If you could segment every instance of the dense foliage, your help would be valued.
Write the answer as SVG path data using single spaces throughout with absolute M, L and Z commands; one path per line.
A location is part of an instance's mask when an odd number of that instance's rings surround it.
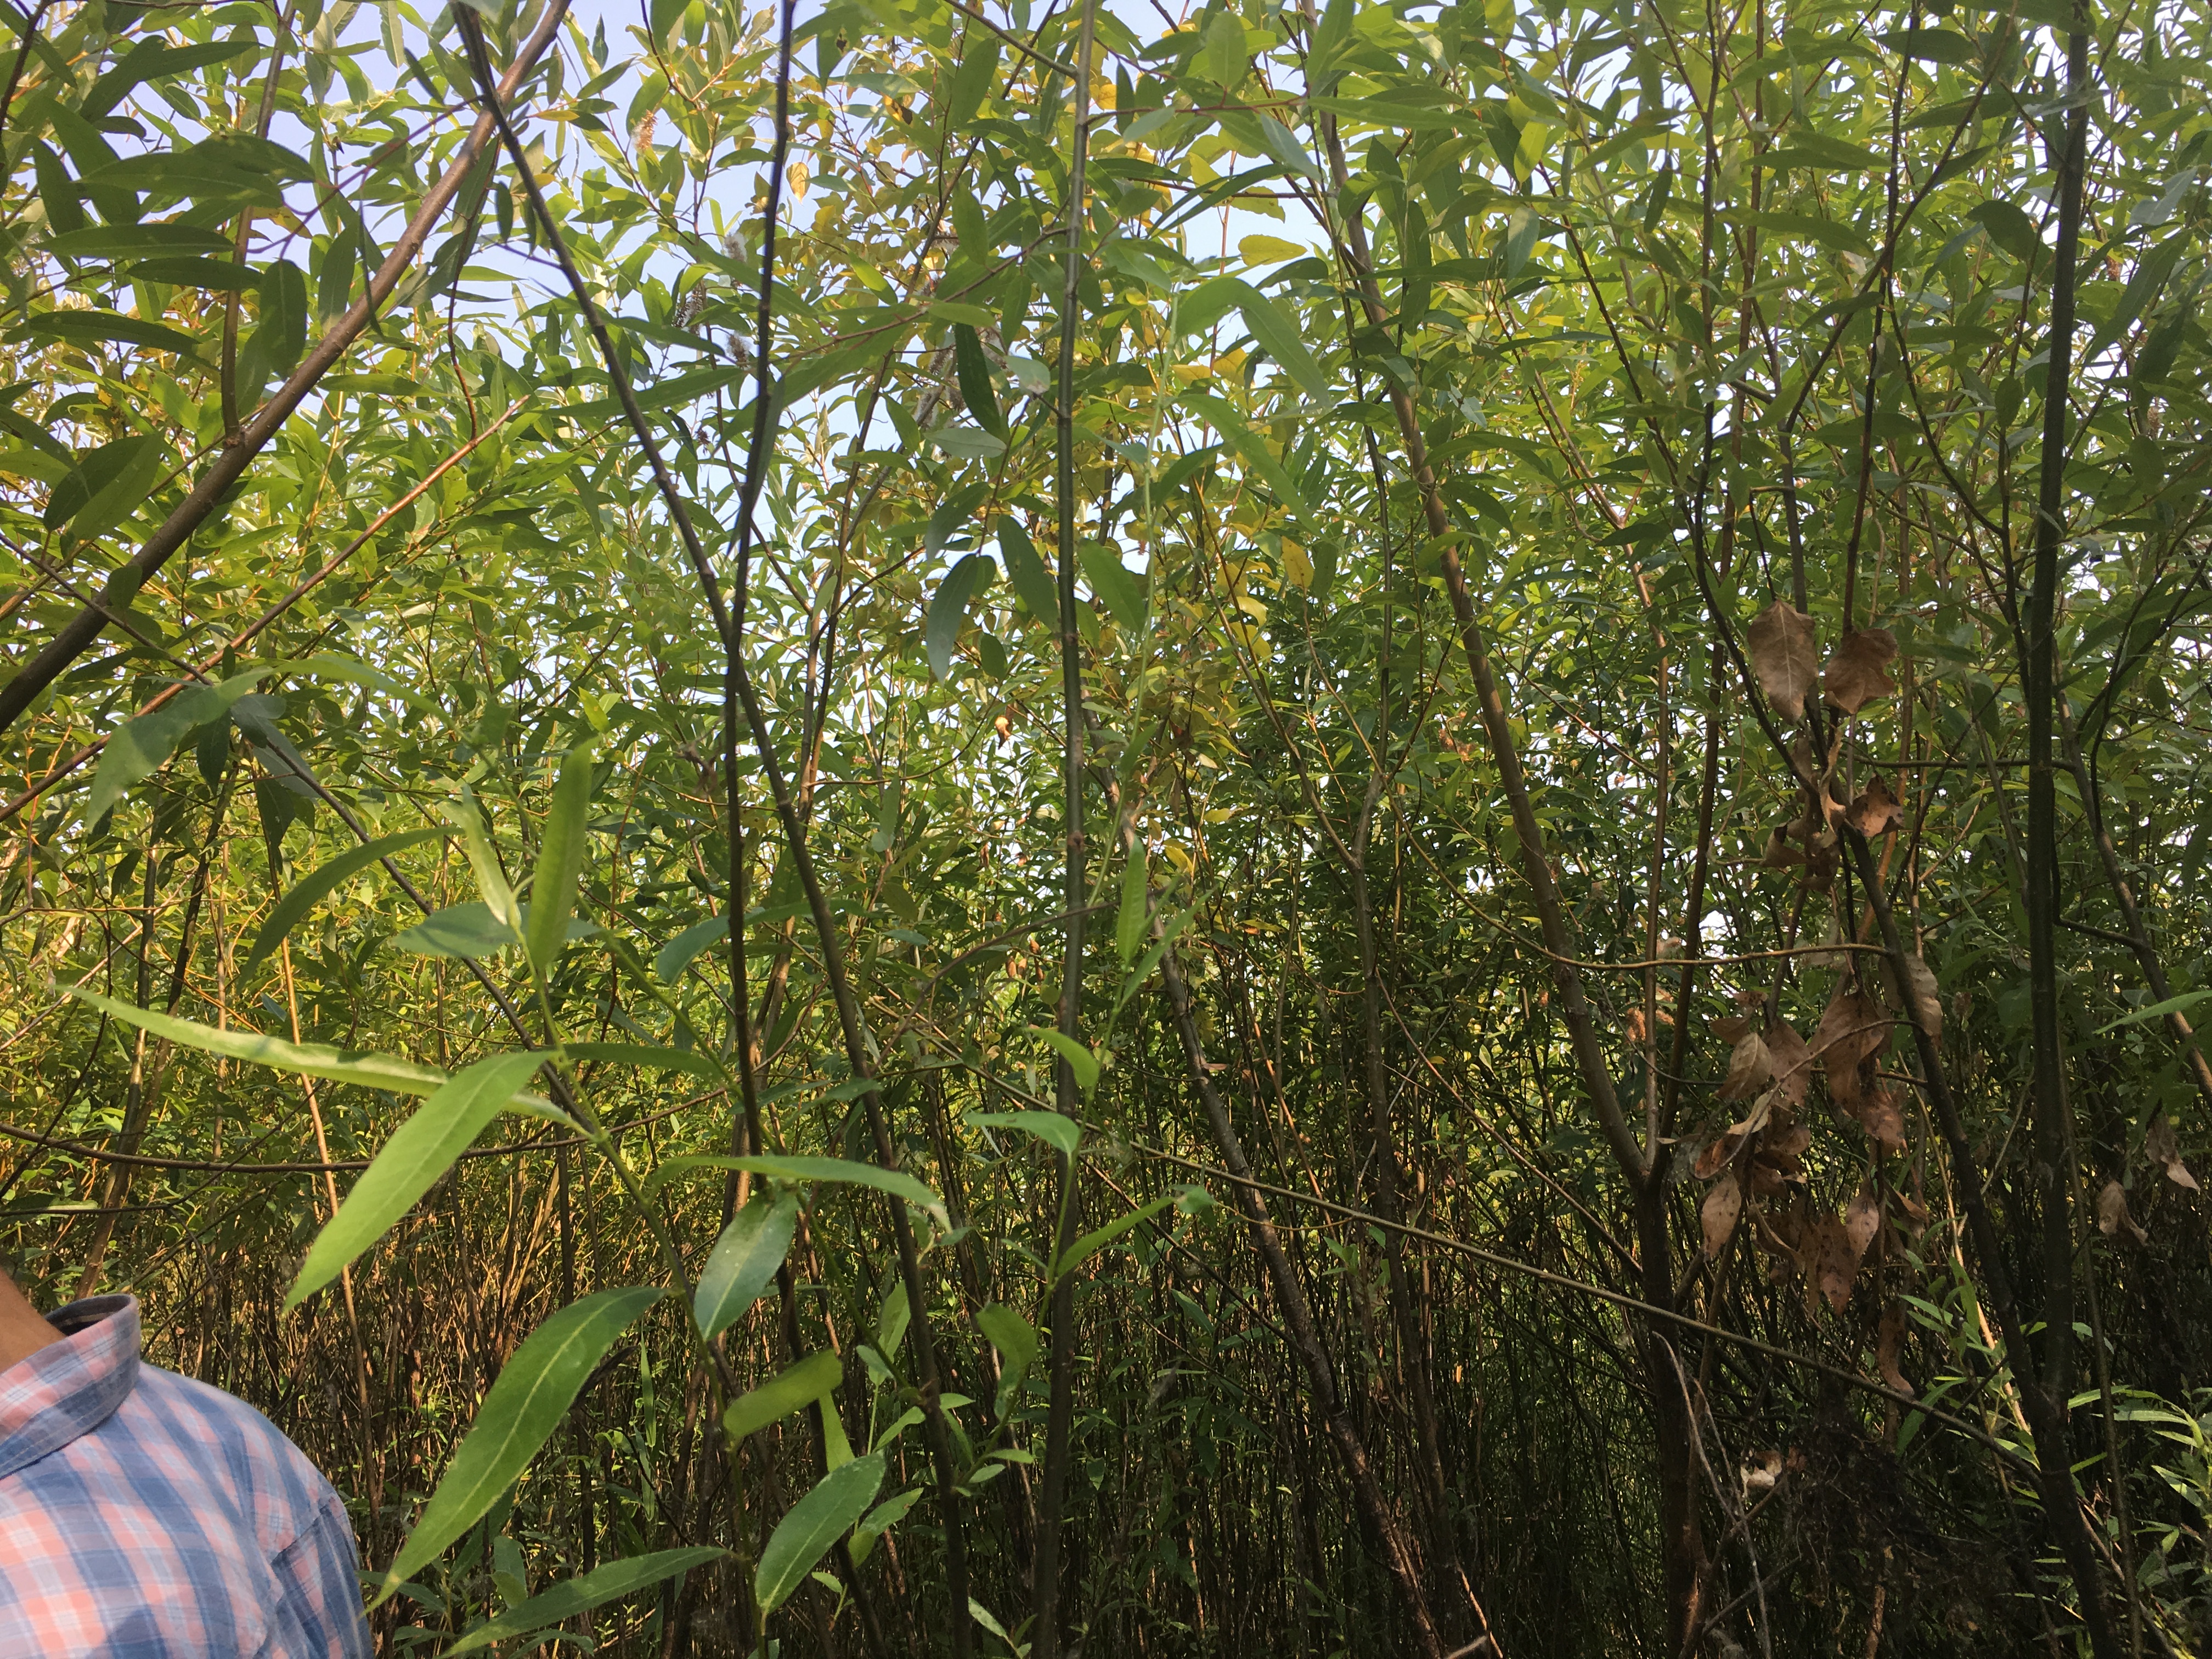
M 310 1449 L 353 1506 L 381 1650 L 909 1653 L 2195 1653 L 2212 1641 L 2212 1264 L 2193 1158 L 2207 1137 L 2207 635 L 2212 21 L 2190 8 L 1370 3 L 1130 7 L 839 0 L 804 13 L 652 0 L 636 18 L 490 6 L 39 0 L 7 53 L 0 487 L 3 1248 L 34 1296 L 137 1293 L 155 1359 L 241 1393 Z

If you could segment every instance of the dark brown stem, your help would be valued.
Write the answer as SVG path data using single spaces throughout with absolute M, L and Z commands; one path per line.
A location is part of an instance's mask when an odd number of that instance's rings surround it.
M 1056 1028 L 1068 1039 L 1080 1042 L 1086 866 L 1084 798 L 1085 757 L 1083 673 L 1075 588 L 1078 552 L 1073 381 L 1080 298 L 1090 76 L 1097 0 L 1085 0 L 1081 13 L 1073 100 L 1073 151 L 1066 207 L 1067 234 L 1056 381 L 1055 412 L 1059 624 L 1063 710 L 1064 899 L 1068 915 Z M 1060 1539 L 1070 1450 L 1075 1357 L 1074 1273 L 1056 1272 L 1051 1296 L 1046 1443 L 1039 1494 L 1032 1589 L 1034 1659 L 1059 1659 Z M 1052 1259 L 1055 1267 L 1076 1234 L 1079 1169 L 1073 1155 L 1060 1157 Z M 1069 1060 L 1061 1054 L 1054 1066 L 1054 1097 L 1062 1115 L 1080 1121 L 1081 1097 Z
M 816 929 L 824 973 L 837 1014 L 848 1062 L 854 1077 L 872 1080 L 861 1098 L 868 1127 L 882 1168 L 896 1170 L 899 1163 L 884 1114 L 862 1013 L 847 969 L 842 945 L 761 705 L 741 658 L 736 661 L 735 687 L 769 785 L 782 830 Z M 923 1408 L 945 1532 L 948 1600 L 954 1659 L 966 1659 L 972 1644 L 963 1529 L 955 1488 L 958 1476 L 949 1425 L 941 1403 L 937 1344 L 920 1271 L 918 1250 L 903 1200 L 887 1200 L 909 1305 Z
M 1419 1569 L 1341 1396 L 1331 1363 L 1316 1331 L 1310 1307 L 1259 1191 L 1250 1184 L 1250 1170 L 1224 1104 L 1212 1081 L 1188 990 L 1172 946 L 1161 957 L 1166 1000 L 1182 1045 L 1189 1071 L 1226 1170 L 1236 1178 L 1235 1198 L 1270 1279 L 1291 1343 L 1361 1513 L 1380 1541 L 1425 1659 L 1445 1659 L 1446 1651 L 1429 1605 Z
M 2006 1355 L 2012 1357 L 2015 1387 L 2036 1452 L 2036 1477 L 2044 1510 L 2073 1581 L 2096 1659 L 2118 1659 L 2122 1650 L 2105 1606 L 2100 1565 L 2082 1513 L 2072 1471 L 2072 1449 L 2062 1400 L 2054 1401 L 2033 1364 L 2000 1237 L 1990 1212 L 1959 1106 L 1951 1091 L 1936 1038 L 1917 1020 L 1909 1020 L 1920 1068 L 1919 1082 L 1945 1141 L 1970 1240 L 1989 1293 Z M 1911 951 L 1900 933 L 1871 848 L 1864 838 L 1845 826 L 1842 832 L 1870 905 L 1897 984 L 1908 985 Z
M 2060 896 L 2053 731 L 2056 696 L 2054 627 L 2059 559 L 2064 538 L 2063 495 L 2087 120 L 2087 36 L 2077 30 L 2067 38 L 2068 88 L 2071 103 L 2056 163 L 2058 210 L 2035 533 L 2023 645 L 2022 683 L 2028 726 L 2026 900 L 2028 940 L 2037 1189 L 2042 1218 L 2043 1389 L 2057 1403 L 2070 1396 L 2074 1353 L 2073 1315 L 2072 1162 L 2063 1075 L 2055 933 Z

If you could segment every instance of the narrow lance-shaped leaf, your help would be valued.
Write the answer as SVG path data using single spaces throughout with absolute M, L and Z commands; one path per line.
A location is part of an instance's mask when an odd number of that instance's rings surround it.
M 1052 1048 L 1069 1063 L 1079 1088 L 1086 1093 L 1096 1087 L 1099 1076 L 1099 1066 L 1096 1055 L 1075 1037 L 1049 1028 L 1036 1028 L 1035 1036 Z
M 503 1109 L 543 1062 L 544 1054 L 525 1052 L 499 1055 L 474 1064 L 438 1089 L 392 1136 L 314 1241 L 284 1305 L 289 1310 L 337 1278 L 343 1268 L 398 1220 Z
M 185 686 L 161 708 L 135 717 L 111 735 L 105 745 L 82 814 L 86 822 L 95 823 L 131 787 L 166 764 L 179 739 L 193 729 L 225 718 L 233 706 L 270 672 L 266 667 L 249 670 L 213 686 Z
M 1029 1134 L 1057 1149 L 1064 1156 L 1073 1157 L 1081 1137 L 1081 1126 L 1060 1113 L 1042 1109 L 1000 1114 L 967 1114 L 963 1121 L 969 1125 L 1014 1130 Z
M 710 1340 L 741 1317 L 763 1291 L 784 1259 L 793 1238 L 799 1206 L 795 1194 L 756 1193 L 722 1231 L 699 1275 L 694 1298 L 695 1319 L 702 1338 Z
M 969 554 L 955 563 L 945 576 L 930 604 L 926 623 L 926 646 L 933 676 L 941 682 L 951 678 L 953 652 L 971 594 L 981 579 L 988 582 L 988 574 L 994 569 L 988 559 L 979 554 Z
M 998 404 L 987 360 L 977 330 L 969 325 L 957 322 L 954 326 L 956 374 L 963 400 L 969 414 L 988 430 L 1003 440 L 1006 435 L 1005 422 Z
M 178 1044 L 228 1058 L 311 1076 L 412 1095 L 429 1095 L 449 1081 L 447 1073 L 394 1056 L 316 1044 L 297 1044 L 251 1031 L 225 1030 L 134 1006 L 78 988 L 68 988 L 70 994 L 112 1017 Z
M 1054 1266 L 1053 1276 L 1056 1279 L 1072 1271 L 1094 1254 L 1176 1201 L 1174 1194 L 1148 1202 L 1136 1210 L 1073 1241 L 1066 1253 Z
M 756 1595 L 763 1612 L 772 1612 L 786 1601 L 831 1547 L 867 1513 L 881 1486 L 884 1470 L 883 1455 L 873 1453 L 836 1468 L 787 1511 L 764 1547 L 757 1574 Z
M 483 900 L 494 916 L 520 937 L 523 920 L 472 793 L 464 789 L 441 805 L 443 813 L 461 832 L 467 855 Z
M 609 1289 L 582 1298 L 551 1316 L 517 1348 L 487 1394 L 470 1430 L 392 1566 L 376 1601 L 386 1600 L 411 1573 L 438 1556 L 483 1515 L 526 1468 L 566 1415 L 579 1390 L 618 1336 L 666 1292 L 656 1286 Z
M 1115 933 L 1116 951 L 1124 965 L 1133 962 L 1141 947 L 1147 916 L 1149 894 L 1146 849 L 1141 840 L 1131 848 L 1125 866 Z
M 393 854 L 447 833 L 437 828 L 426 828 L 380 837 L 345 852 L 301 878 L 275 907 L 259 929 L 237 977 L 241 981 L 250 981 L 260 964 L 321 900 L 355 875 Z
M 695 957 L 727 938 L 730 920 L 726 915 L 709 918 L 686 928 L 661 948 L 653 959 L 655 976 L 665 984 L 673 984 Z
M 1000 56 L 1000 44 L 996 35 L 987 28 L 972 23 L 964 32 L 962 55 L 947 88 L 945 108 L 948 134 L 961 133 L 980 111 L 994 83 Z
M 533 878 L 526 941 L 531 964 L 541 977 L 550 977 L 566 941 L 576 884 L 584 865 L 588 845 L 587 824 L 594 762 L 594 745 L 588 740 L 572 750 L 563 761 L 552 795 Z
M 728 1074 L 713 1056 L 696 1050 L 684 1050 L 664 1045 L 611 1042 L 580 1042 L 564 1044 L 564 1052 L 574 1061 L 678 1071 L 709 1083 L 726 1081 Z
M 756 1156 L 731 1159 L 732 1167 L 788 1182 L 825 1181 L 865 1185 L 892 1194 L 926 1209 L 941 1226 L 950 1226 L 942 1200 L 930 1188 L 911 1175 L 851 1160 L 811 1157 Z
M 1057 586 L 1023 526 L 1011 516 L 1003 515 L 998 520 L 997 534 L 1010 582 L 1026 609 L 1039 622 L 1055 629 L 1059 626 L 1060 609 Z
M 724 1414 L 725 1433 L 732 1443 L 740 1442 L 760 1429 L 775 1423 L 834 1389 L 842 1376 L 842 1363 L 836 1352 L 824 1349 L 796 1362 L 769 1381 L 732 1400 Z
M 471 1631 L 442 1652 L 449 1659 L 516 1637 L 552 1628 L 581 1613 L 727 1556 L 728 1551 L 712 1547 L 690 1547 L 607 1563 L 589 1572 L 556 1584 Z

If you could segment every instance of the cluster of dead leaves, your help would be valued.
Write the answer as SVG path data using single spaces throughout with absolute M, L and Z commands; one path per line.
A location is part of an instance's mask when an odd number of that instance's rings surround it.
M 1817 794 L 1808 787 L 1798 817 L 1772 828 L 1762 853 L 1760 865 L 1767 869 L 1804 868 L 1806 884 L 1815 892 L 1830 892 L 1840 863 L 1838 824 L 1846 826 L 1864 838 L 1875 839 L 1895 828 L 1903 816 L 1903 805 L 1878 775 L 1846 806 L 1832 797 L 1824 778 Z M 1813 769 L 1809 746 L 1801 741 L 1792 749 L 1808 776 Z
M 1805 1188 L 1802 1160 L 1813 1136 L 1796 1118 L 1816 1066 L 1826 1079 L 1830 1101 L 1838 1114 L 1856 1122 L 1872 1145 L 1877 1164 L 1907 1145 L 1901 1095 L 1878 1075 L 1877 1060 L 1887 1048 L 1896 1023 L 1890 1011 L 1848 975 L 1831 998 L 1810 1045 L 1786 1022 L 1777 1020 L 1761 1029 L 1742 1016 L 1714 1022 L 1715 1033 L 1731 1044 L 1729 1072 L 1718 1091 L 1722 1101 L 1753 1103 L 1743 1116 L 1706 1145 L 1694 1169 L 1698 1178 L 1711 1183 L 1700 1209 L 1705 1254 L 1717 1259 L 1747 1217 L 1776 1283 L 1802 1273 L 1809 1300 L 1820 1296 L 1838 1312 L 1846 1305 L 1863 1269 L 1879 1262 L 1886 1207 L 1896 1210 L 1899 1225 L 1913 1233 L 1926 1221 L 1925 1209 L 1911 1195 L 1867 1176 L 1840 1213 L 1816 1211 Z M 1940 1031 L 1942 1008 L 1933 974 L 1917 957 L 1908 963 L 1908 987 L 1885 986 L 1889 1001 Z
M 1777 601 L 1753 620 L 1745 631 L 1753 672 L 1771 705 L 1786 719 L 1793 722 L 1803 717 L 1806 697 L 1818 677 L 1824 700 L 1848 716 L 1896 690 L 1885 668 L 1899 654 L 1896 641 L 1888 629 L 1856 629 L 1845 634 L 1823 668 L 1819 663 L 1816 625 L 1809 616 L 1784 601 Z
M 2146 1161 L 2160 1169 L 2171 1183 L 2191 1192 L 2201 1190 L 2198 1182 L 2184 1161 L 2174 1130 L 2162 1111 L 2154 1115 L 2146 1131 L 2142 1150 Z M 2139 1247 L 2148 1243 L 2148 1235 L 2130 1212 L 2125 1186 L 2118 1179 L 2107 1181 L 2100 1194 L 2096 1210 L 2099 1230 L 2107 1237 Z

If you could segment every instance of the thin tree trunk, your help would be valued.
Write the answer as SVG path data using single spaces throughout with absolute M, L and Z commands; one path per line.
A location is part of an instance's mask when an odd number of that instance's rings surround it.
M 1067 227 L 1055 395 L 1058 628 L 1062 683 L 1063 895 L 1067 916 L 1056 1029 L 1067 1039 L 1079 1043 L 1084 954 L 1085 854 L 1084 787 L 1085 736 L 1081 649 L 1074 592 L 1078 551 L 1073 417 L 1074 351 L 1079 307 L 1090 75 L 1097 0 L 1085 0 L 1080 19 L 1073 102 L 1073 151 L 1065 211 Z M 1059 1659 L 1060 1537 L 1070 1454 L 1076 1340 L 1073 1274 L 1058 1273 L 1051 1294 L 1048 1413 L 1032 1573 L 1032 1659 Z M 1079 1207 L 1079 1164 L 1073 1152 L 1060 1157 L 1050 1260 L 1054 1267 L 1073 1239 Z M 1068 1058 L 1059 1055 L 1054 1066 L 1054 1098 L 1061 1115 L 1080 1121 L 1081 1096 Z
M 2100 1580 L 2075 1496 L 2066 1419 L 2074 1374 L 2073 1147 L 2063 1070 L 2055 931 L 2061 896 L 2053 733 L 2056 702 L 2054 629 L 2063 521 L 2075 292 L 2086 160 L 2088 81 L 2087 42 L 2078 21 L 2066 40 L 2069 111 L 2056 163 L 2058 209 L 2033 566 L 2023 641 L 2023 687 L 2028 727 L 2026 901 L 2030 976 L 2036 1185 L 2042 1221 L 2042 1374 L 2028 1387 L 2028 1348 L 2012 1348 L 2035 1437 L 2051 1517 L 2076 1578 L 2081 1613 L 2098 1659 L 2114 1659 L 2123 1650 L 2105 1607 Z M 1881 895 L 1879 873 L 1868 869 L 1869 895 Z
M 1285 1327 L 1307 1376 L 1316 1405 L 1352 1488 L 1360 1514 L 1378 1540 L 1411 1621 L 1423 1659 L 1445 1659 L 1446 1652 L 1410 1548 L 1340 1393 L 1333 1368 L 1316 1329 L 1312 1312 L 1261 1194 L 1248 1184 L 1251 1172 L 1224 1103 L 1212 1081 L 1189 997 L 1172 946 L 1161 957 L 1166 1000 L 1224 1165 L 1238 1180 L 1235 1194 L 1283 1314 Z M 1491 1650 L 1487 1637 L 1475 1652 Z

